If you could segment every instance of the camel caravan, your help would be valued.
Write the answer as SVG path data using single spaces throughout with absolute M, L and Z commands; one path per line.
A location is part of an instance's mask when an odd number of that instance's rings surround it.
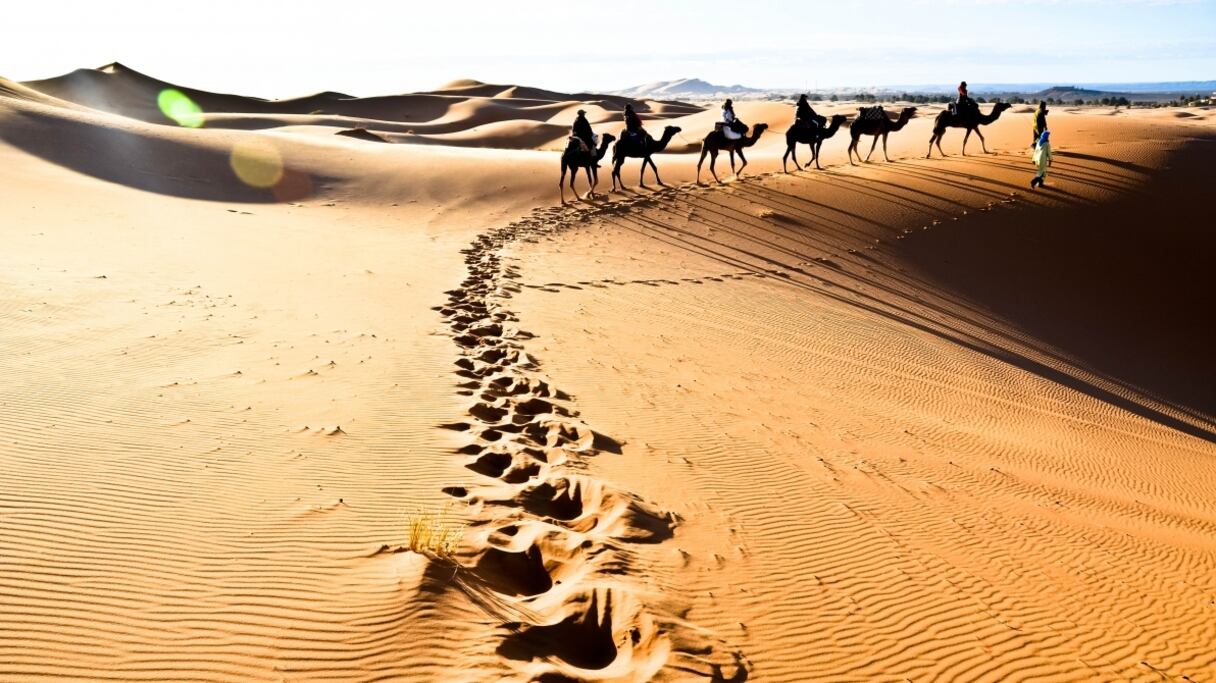
M 628 158 L 641 158 L 639 186 L 645 188 L 647 166 L 652 170 L 656 183 L 665 187 L 652 156 L 664 151 L 681 128 L 667 125 L 657 141 L 646 130 L 631 103 L 624 108 L 625 128 L 619 136 L 595 134 L 583 110 L 579 110 L 561 160 L 560 190 L 564 203 L 567 170 L 570 174 L 569 186 L 578 198 L 575 183 L 580 169 L 585 173 L 589 187 L 586 197 L 595 197 L 599 164 L 612 146 L 612 190 L 625 189 L 620 170 Z M 785 132 L 786 150 L 782 158 L 782 170 L 789 173 L 788 160 L 799 170 L 809 169 L 811 165 L 820 171 L 819 157 L 822 144 L 847 125 L 851 140 L 848 147 L 849 162 L 869 162 L 881 138 L 884 158 L 888 163 L 887 139 L 890 134 L 901 130 L 916 115 L 917 107 L 906 107 L 894 115 L 882 106 L 861 107 L 853 119 L 840 113 L 829 118 L 815 113 L 805 94 L 795 104 L 794 124 Z M 701 139 L 696 182 L 701 183 L 702 166 L 708 155 L 710 175 L 718 182 L 716 163 L 719 153 L 728 152 L 732 173 L 739 177 L 748 163 L 744 150 L 755 145 L 770 126 L 764 122 L 749 126 L 735 116 L 732 99 L 722 104 L 722 119 Z M 981 127 L 992 124 L 1012 105 L 997 101 L 988 113 L 982 113 L 977 102 L 968 96 L 966 81 L 958 87 L 959 99 L 935 117 L 927 158 L 931 158 L 934 145 L 944 158 L 941 142 L 948 128 L 964 128 L 962 155 L 972 132 L 979 137 L 984 153 L 988 153 Z M 805 166 L 798 162 L 796 148 L 800 143 L 808 146 L 811 158 Z M 871 147 L 863 161 L 858 148 L 862 135 L 874 137 Z M 1036 137 L 1045 125 L 1036 119 Z

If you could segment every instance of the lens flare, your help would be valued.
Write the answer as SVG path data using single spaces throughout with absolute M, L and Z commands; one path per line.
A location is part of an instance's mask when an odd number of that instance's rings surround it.
M 202 110 L 196 103 L 183 93 L 175 89 L 165 89 L 158 94 L 157 101 L 160 111 L 167 117 L 183 127 L 198 128 L 203 126 L 205 117 Z
M 247 185 L 257 188 L 271 188 L 277 185 L 284 175 L 284 169 L 282 159 L 277 149 L 268 143 L 254 140 L 241 142 L 234 146 L 230 156 L 230 165 L 239 179 Z

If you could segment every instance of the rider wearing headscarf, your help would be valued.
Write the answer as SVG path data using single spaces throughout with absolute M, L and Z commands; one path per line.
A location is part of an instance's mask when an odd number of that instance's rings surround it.
M 580 109 L 572 126 L 572 136 L 578 138 L 584 143 L 589 151 L 594 151 L 596 143 L 594 134 L 590 124 L 586 117 L 586 112 Z
M 722 119 L 724 124 L 722 131 L 728 140 L 739 140 L 743 135 L 735 129 L 738 121 L 733 109 L 733 100 L 727 99 L 722 107 Z
M 806 94 L 802 94 L 799 99 L 796 105 L 796 115 L 795 122 L 797 125 L 812 126 L 822 126 L 825 119 L 814 111 L 809 102 Z
M 625 105 L 624 114 L 624 119 L 627 132 L 642 135 L 647 135 L 642 126 L 641 120 L 630 103 Z

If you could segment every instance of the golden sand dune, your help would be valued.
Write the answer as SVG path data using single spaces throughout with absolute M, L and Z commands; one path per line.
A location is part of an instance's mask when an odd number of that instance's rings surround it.
M 1029 115 L 1011 112 L 983 131 L 992 154 L 959 157 L 960 131 L 946 134 L 947 159 L 923 160 L 936 107 L 926 107 L 888 142 L 893 163 L 848 164 L 848 126 L 824 143 L 821 172 L 779 173 L 791 108 L 780 103 L 742 103 L 740 117 L 770 127 L 749 150 L 745 177 L 697 186 L 695 152 L 718 112 L 674 103 L 638 103 L 652 133 L 675 125 L 669 152 L 655 157 L 668 189 L 637 190 L 638 160 L 626 163 L 624 193 L 559 206 L 557 149 L 576 108 L 586 109 L 599 132 L 618 134 L 621 99 L 461 81 L 429 93 L 361 99 L 333 93 L 277 102 L 189 90 L 113 65 L 36 83 L 0 82 L 0 135 L 5 249 L 0 259 L 0 574 L 0 679 L 684 681 L 933 680 L 1212 680 L 1216 673 L 1216 370 L 1206 189 L 1216 134 L 1209 111 L 1053 111 L 1056 163 L 1045 190 L 1029 190 Z M 409 513 L 444 509 L 468 524 L 451 559 L 406 550 Z M 165 89 L 183 94 L 200 109 L 179 127 L 157 103 Z M 821 107 L 822 113 L 854 115 L 856 104 Z
M 158 103 L 161 94 L 170 90 L 187 96 L 200 109 L 199 122 L 207 127 L 259 129 L 296 125 L 321 125 L 365 128 L 393 133 L 418 133 L 396 138 L 400 142 L 432 142 L 430 135 L 468 133 L 444 139 L 439 144 L 529 149 L 552 145 L 568 127 L 576 109 L 586 109 L 592 122 L 615 120 L 624 104 L 631 101 L 646 118 L 666 118 L 701 111 L 696 105 L 666 102 L 636 102 L 624 97 L 558 93 L 534 88 L 486 84 L 475 81 L 458 81 L 431 92 L 361 98 L 331 91 L 298 98 L 277 100 L 213 93 L 167 83 L 116 63 L 96 69 L 80 69 L 64 76 L 12 86 L 87 107 L 153 123 L 172 123 Z M 536 130 L 520 130 L 521 136 L 493 135 L 479 136 L 478 127 L 510 122 L 524 129 L 524 122 L 537 122 Z

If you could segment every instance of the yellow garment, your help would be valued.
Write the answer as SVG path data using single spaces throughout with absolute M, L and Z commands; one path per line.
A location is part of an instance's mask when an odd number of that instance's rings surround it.
M 1037 145 L 1032 155 L 1032 159 L 1037 166 L 1040 176 L 1045 176 L 1052 157 L 1051 144 L 1049 143 Z

